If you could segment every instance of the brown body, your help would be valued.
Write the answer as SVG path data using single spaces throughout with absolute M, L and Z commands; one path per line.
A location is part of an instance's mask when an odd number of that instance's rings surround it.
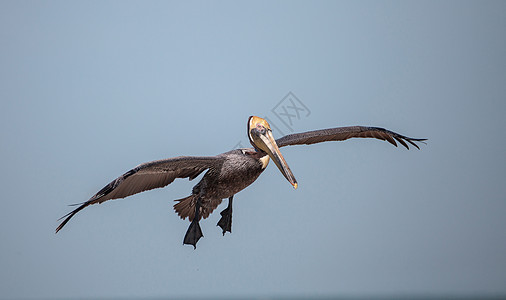
M 192 188 L 192 195 L 182 199 L 176 200 L 180 202 L 173 206 L 175 210 L 182 219 L 189 217 L 189 221 L 193 219 L 195 214 L 195 205 L 199 196 L 201 200 L 200 215 L 201 218 L 207 218 L 222 201 L 233 196 L 253 183 L 260 175 L 264 171 L 267 164 L 262 163 L 261 158 L 268 161 L 268 156 L 255 152 L 254 149 L 236 149 L 217 156 L 223 159 L 223 163 L 219 169 L 211 169 L 207 172 L 199 183 Z

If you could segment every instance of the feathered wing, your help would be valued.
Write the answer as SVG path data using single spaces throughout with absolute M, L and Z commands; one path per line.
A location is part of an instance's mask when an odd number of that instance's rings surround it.
M 164 187 L 171 183 L 177 178 L 188 178 L 191 180 L 195 178 L 204 171 L 211 168 L 218 168 L 223 162 L 223 158 L 217 156 L 207 157 L 196 157 L 183 156 L 167 159 L 154 161 L 141 164 L 125 173 L 111 182 L 94 195 L 87 201 L 80 204 L 77 208 L 61 218 L 65 220 L 56 228 L 56 232 L 62 229 L 69 220 L 77 213 L 81 210 L 90 205 L 103 202 L 108 200 L 122 198 L 148 190 Z
M 383 128 L 359 126 L 350 126 L 348 127 L 342 127 L 318 130 L 287 135 L 276 140 L 276 144 L 280 147 L 294 145 L 311 144 L 329 141 L 341 141 L 353 138 L 374 138 L 387 141 L 396 147 L 397 145 L 396 141 L 408 149 L 409 149 L 408 143 L 419 149 L 419 146 L 414 142 L 422 142 L 427 139 L 419 139 L 407 137 Z

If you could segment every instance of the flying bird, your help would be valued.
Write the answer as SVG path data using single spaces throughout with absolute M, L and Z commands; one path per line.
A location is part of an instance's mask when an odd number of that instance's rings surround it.
M 234 195 L 253 183 L 266 168 L 271 158 L 280 171 L 293 187 L 297 189 L 297 181 L 281 153 L 279 148 L 294 145 L 307 145 L 329 141 L 342 141 L 351 138 L 374 138 L 386 141 L 395 146 L 399 143 L 409 149 L 408 143 L 415 147 L 420 149 L 416 142 L 423 142 L 427 139 L 418 139 L 407 137 L 385 129 L 376 127 L 354 126 L 333 128 L 290 134 L 275 140 L 270 126 L 266 120 L 256 116 L 250 116 L 247 128 L 249 140 L 253 148 L 245 148 L 237 149 L 214 156 L 182 156 L 149 162 L 138 165 L 112 181 L 94 195 L 87 201 L 77 204 L 77 208 L 61 218 L 62 222 L 56 229 L 56 233 L 62 229 L 74 215 L 86 207 L 93 204 L 102 203 L 108 200 L 123 198 L 145 191 L 166 186 L 171 183 L 177 178 L 188 178 L 192 180 L 205 171 L 205 175 L 193 188 L 190 196 L 175 201 L 174 210 L 183 220 L 188 218 L 191 223 L 184 237 L 183 244 L 191 245 L 195 248 L 198 241 L 203 235 L 199 222 L 202 218 L 206 219 L 224 199 L 228 198 L 228 206 L 221 213 L 221 218 L 217 225 L 221 227 L 223 235 L 227 232 L 231 233 L 232 221 L 232 206 Z

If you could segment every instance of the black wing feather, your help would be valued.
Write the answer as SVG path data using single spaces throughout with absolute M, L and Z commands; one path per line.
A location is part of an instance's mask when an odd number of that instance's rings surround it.
M 307 144 L 305 145 L 329 141 L 343 141 L 352 138 L 374 138 L 386 141 L 395 146 L 397 146 L 396 141 L 408 149 L 409 149 L 407 142 L 419 149 L 419 146 L 413 142 L 423 142 L 427 139 L 420 139 L 412 138 L 390 131 L 386 129 L 377 127 L 355 126 L 350 126 L 348 127 L 342 127 L 318 130 L 287 135 L 276 140 L 278 147 Z
M 56 229 L 57 232 L 62 229 L 69 220 L 76 214 L 84 208 L 90 205 L 103 202 L 108 200 L 122 198 L 148 190 L 164 187 L 171 183 L 177 178 L 188 178 L 191 180 L 195 178 L 204 171 L 211 168 L 218 168 L 224 159 L 218 156 L 210 157 L 195 157 L 181 156 L 162 160 L 154 161 L 142 164 L 130 170 L 112 181 L 89 199 L 88 201 L 78 204 L 81 205 L 58 220 L 65 219 Z

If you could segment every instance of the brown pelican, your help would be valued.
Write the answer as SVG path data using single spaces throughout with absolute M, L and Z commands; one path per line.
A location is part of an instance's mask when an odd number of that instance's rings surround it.
M 193 179 L 203 172 L 207 170 L 201 181 L 194 186 L 190 196 L 178 200 L 174 207 L 175 212 L 183 219 L 188 217 L 191 222 L 182 243 L 192 245 L 196 248 L 196 244 L 203 235 L 199 223 L 201 218 L 207 218 L 225 197 L 229 199 L 227 208 L 221 212 L 222 216 L 217 225 L 222 228 L 223 236 L 227 231 L 231 233 L 232 217 L 232 204 L 234 195 L 254 182 L 267 166 L 271 158 L 283 175 L 297 189 L 297 182 L 291 170 L 280 152 L 279 148 L 286 146 L 318 143 L 328 141 L 340 141 L 352 138 L 374 138 L 387 141 L 395 146 L 399 143 L 409 149 L 408 143 L 419 149 L 415 142 L 422 142 L 427 139 L 420 139 L 410 138 L 382 128 L 359 126 L 342 127 L 291 134 L 275 140 L 270 127 L 266 120 L 252 115 L 248 121 L 248 136 L 253 148 L 236 149 L 216 156 L 204 156 L 200 157 L 184 156 L 154 161 L 141 164 L 112 181 L 87 201 L 80 203 L 78 207 L 60 219 L 64 219 L 56 229 L 56 233 L 62 229 L 73 216 L 87 206 L 113 199 L 122 198 L 148 190 L 164 187 L 171 183 L 177 178 L 186 178 Z

